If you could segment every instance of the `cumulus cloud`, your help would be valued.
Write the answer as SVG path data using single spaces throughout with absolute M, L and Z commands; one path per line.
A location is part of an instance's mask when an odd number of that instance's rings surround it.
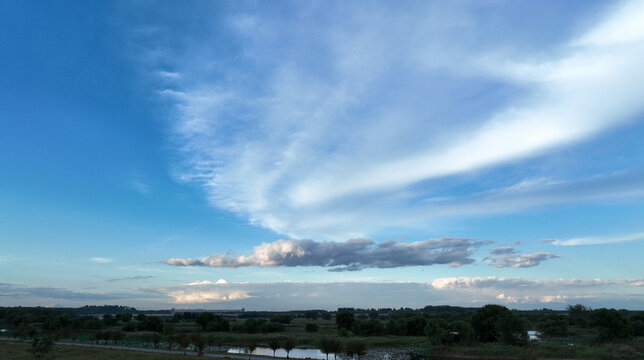
M 179 290 L 174 291 L 170 291 L 166 294 L 170 297 L 173 298 L 175 303 L 180 304 L 210 303 L 217 302 L 226 302 L 250 298 L 251 296 L 242 291 L 229 290 L 211 291 Z
M 644 37 L 640 20 L 644 7 L 635 0 L 618 6 L 588 31 L 531 50 L 524 40 L 502 44 L 516 51 L 499 51 L 499 37 L 476 14 L 480 10 L 442 2 L 421 3 L 406 10 L 380 3 L 359 3 L 338 7 L 331 4 L 323 17 L 314 5 L 288 9 L 298 15 L 284 19 L 247 11 L 228 14 L 230 29 L 218 28 L 214 34 L 200 32 L 179 49 L 163 48 L 160 63 L 169 63 L 181 76 L 155 70 L 162 76 L 173 79 L 172 87 L 158 91 L 163 99 L 175 105 L 171 135 L 186 160 L 177 170 L 179 179 L 201 183 L 211 204 L 243 216 L 253 223 L 293 237 L 329 236 L 337 239 L 365 235 L 382 226 L 419 226 L 441 215 L 461 216 L 473 213 L 490 213 L 489 202 L 503 204 L 507 212 L 539 205 L 598 198 L 625 195 L 605 182 L 583 193 L 561 197 L 562 187 L 552 183 L 542 188 L 544 196 L 497 192 L 497 197 L 469 198 L 466 192 L 462 201 L 424 203 L 418 199 L 435 197 L 431 190 L 419 186 L 442 178 L 494 168 L 552 152 L 628 123 L 644 109 L 640 95 L 644 89 Z M 223 31 L 230 31 L 229 39 L 241 52 L 214 50 L 211 46 Z M 173 42 L 155 38 L 155 49 Z M 513 96 L 496 97 L 500 88 Z M 617 31 L 613 23 L 631 31 Z M 642 196 L 641 187 L 630 192 Z M 506 34 L 512 31 L 498 24 Z
M 178 258 L 167 260 L 166 264 L 177 266 L 204 266 L 233 268 L 251 266 L 269 267 L 282 266 L 288 267 L 305 266 L 313 266 L 328 267 L 330 271 L 353 271 L 368 268 L 389 268 L 409 266 L 426 266 L 440 264 L 448 264 L 453 267 L 474 262 L 471 256 L 475 250 L 486 243 L 470 239 L 448 238 L 441 238 L 409 243 L 397 242 L 393 240 L 377 243 L 368 239 L 352 239 L 345 242 L 316 242 L 312 240 L 280 240 L 270 243 L 263 243 L 255 247 L 250 255 L 222 254 L 210 256 L 202 259 L 184 259 Z
M 242 308 L 264 310 L 285 310 L 319 308 L 333 310 L 345 306 L 365 306 L 388 307 L 412 306 L 417 307 L 425 306 L 430 300 L 445 303 L 443 294 L 436 293 L 424 283 L 404 282 L 286 282 L 243 283 L 207 284 L 146 288 L 137 289 L 141 291 L 156 294 L 169 298 L 174 304 L 199 304 L 206 307 Z

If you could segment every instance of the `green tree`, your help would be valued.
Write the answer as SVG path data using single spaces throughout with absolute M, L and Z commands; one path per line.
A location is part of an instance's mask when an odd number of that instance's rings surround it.
M 30 351 L 33 355 L 35 359 L 45 359 L 48 355 L 53 349 L 53 343 L 52 339 L 48 336 L 42 337 L 35 337 L 32 342 L 32 345 Z
M 168 350 L 171 350 L 174 344 L 177 343 L 177 335 L 175 334 L 169 334 L 165 337 L 167 344 L 168 342 Z
M 287 357 L 288 360 L 290 352 L 295 346 L 295 344 L 293 339 L 289 337 L 287 337 L 283 339 L 282 343 L 282 347 L 286 351 Z
M 56 329 L 68 328 L 71 327 L 72 323 L 70 316 L 67 314 L 62 314 L 57 317 L 55 321 L 56 327 Z
M 444 345 L 448 344 L 452 342 L 452 335 L 448 324 L 445 320 L 441 319 L 430 319 L 427 323 L 425 328 L 425 332 L 428 337 L 431 344 L 436 345 Z
M 425 334 L 425 330 L 427 319 L 420 315 L 416 315 L 406 320 L 406 335 L 411 336 L 422 336 Z
M 511 313 L 506 313 L 498 319 L 495 325 L 496 331 L 499 335 L 499 339 L 503 342 L 510 345 L 518 345 L 523 346 L 528 344 L 529 340 L 528 334 L 525 327 L 523 319 Z
M 568 319 L 570 324 L 584 328 L 587 327 L 591 312 L 591 308 L 585 306 L 580 304 L 573 305 L 567 305 Z
M 471 324 L 474 330 L 476 339 L 482 342 L 493 342 L 498 340 L 500 335 L 497 331 L 496 325 L 498 320 L 502 317 L 513 314 L 504 306 L 493 304 L 488 304 L 477 310 L 472 317 Z
M 353 358 L 354 355 L 358 357 L 358 359 L 366 353 L 366 349 L 365 345 L 362 341 L 356 340 L 352 340 L 354 341 L 350 341 L 345 345 L 344 350 L 344 352 L 348 357 Z
M 453 340 L 460 344 L 470 344 L 474 339 L 474 330 L 468 322 L 464 321 L 456 321 L 451 323 L 449 327 L 453 335 Z
M 273 357 L 275 357 L 276 350 L 278 350 L 281 346 L 281 342 L 279 338 L 275 337 L 271 337 L 270 339 L 269 337 L 268 344 L 269 348 L 273 350 Z
M 110 338 L 114 343 L 115 345 L 125 337 L 125 334 L 121 331 L 111 331 L 110 334 Z
M 182 332 L 177 335 L 176 335 L 175 339 L 178 344 L 185 353 L 185 349 L 190 345 L 190 337 L 187 333 L 183 332 Z
M 640 320 L 633 320 L 635 321 L 631 321 L 631 326 L 633 330 L 633 335 L 636 336 L 643 336 L 644 334 L 644 321 Z
M 203 351 L 206 345 L 206 342 L 204 338 L 198 333 L 193 333 L 191 337 L 192 344 L 195 346 L 195 350 L 197 354 L 199 357 L 203 355 Z
M 547 315 L 538 321 L 536 325 L 536 329 L 542 337 L 563 337 L 567 336 L 568 332 L 568 321 L 564 317 L 553 312 L 552 312 Z
M 330 351 L 330 352 L 334 354 L 334 360 L 337 360 L 337 355 L 342 352 L 343 348 L 342 343 L 337 339 L 329 339 L 327 346 Z
M 159 333 L 157 332 L 153 332 L 151 335 L 151 339 L 154 346 L 154 348 L 158 348 L 161 340 L 161 337 Z
M 133 315 L 130 313 L 124 313 L 116 315 L 116 316 L 119 322 L 126 323 L 128 322 L 132 319 Z
M 215 316 L 215 315 L 209 312 L 204 312 L 197 314 L 195 318 L 194 322 L 201 326 L 204 331 L 206 330 L 209 322 L 214 320 Z
M 355 320 L 354 314 L 352 312 L 346 311 L 341 311 L 336 314 L 336 323 L 338 327 L 339 328 L 343 328 L 350 331 Z
M 385 328 L 383 324 L 379 320 L 375 319 L 368 320 L 358 320 L 354 321 L 352 328 L 353 333 L 362 336 L 381 336 L 385 334 Z
M 631 339 L 633 332 L 628 319 L 623 316 L 618 310 L 602 308 L 592 312 L 591 317 L 591 326 L 598 328 L 599 332 L 598 339 L 599 342 L 606 342 L 611 340 L 626 339 Z
M 320 351 L 326 355 L 326 360 L 328 360 L 328 355 L 333 351 L 333 347 L 332 340 L 329 338 L 322 338 L 320 341 L 319 347 Z
M 252 354 L 255 350 L 257 347 L 257 343 L 255 339 L 250 338 L 246 340 L 246 344 L 245 346 L 249 353 L 249 359 L 251 359 Z

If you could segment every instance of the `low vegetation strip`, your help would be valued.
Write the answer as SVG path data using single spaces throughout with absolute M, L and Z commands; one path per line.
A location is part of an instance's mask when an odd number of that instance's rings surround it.
M 403 360 L 416 360 L 448 357 L 510 359 L 644 359 L 644 312 L 609 309 L 591 309 L 581 305 L 571 305 L 565 311 L 541 310 L 523 311 L 511 310 L 503 306 L 490 304 L 479 308 L 462 308 L 447 306 L 429 306 L 418 309 L 365 309 L 341 308 L 334 312 L 322 310 L 275 312 L 243 312 L 220 314 L 206 310 L 165 313 L 134 313 L 137 309 L 104 307 L 99 310 L 116 310 L 112 313 L 86 315 L 65 309 L 27 308 L 0 308 L 0 335 L 34 342 L 34 352 L 46 352 L 52 341 L 97 346 L 102 348 L 139 349 L 166 354 L 203 353 L 245 359 L 248 355 L 225 355 L 227 351 L 251 354 L 255 359 L 259 356 L 311 357 L 316 359 Z

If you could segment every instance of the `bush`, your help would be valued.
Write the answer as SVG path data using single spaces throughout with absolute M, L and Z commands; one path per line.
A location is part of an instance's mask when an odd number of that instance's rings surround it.
M 305 326 L 305 331 L 308 332 L 318 332 L 318 325 L 314 323 L 306 323 Z
M 37 337 L 33 339 L 32 344 L 30 351 L 36 359 L 44 359 L 53 349 L 53 340 L 49 337 Z

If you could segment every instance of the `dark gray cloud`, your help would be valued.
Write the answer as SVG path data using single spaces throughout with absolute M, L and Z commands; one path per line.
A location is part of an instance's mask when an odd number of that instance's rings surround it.
M 448 264 L 453 267 L 474 262 L 471 256 L 476 249 L 489 243 L 465 238 L 440 238 L 410 243 L 404 243 L 391 240 L 380 243 L 367 239 L 352 239 L 345 242 L 316 242 L 312 240 L 280 240 L 270 243 L 264 243 L 255 247 L 250 255 L 239 255 L 232 253 L 214 255 L 201 259 L 190 258 L 186 259 L 176 258 L 165 261 L 166 264 L 177 266 L 202 266 L 235 268 L 249 266 L 271 267 L 280 266 L 288 267 L 305 266 L 315 266 L 328 267 L 330 271 L 353 271 L 369 268 L 390 268 L 410 266 L 425 266 L 439 264 Z
M 501 268 L 507 267 L 518 268 L 533 267 L 538 265 L 547 260 L 555 258 L 559 258 L 562 256 L 552 253 L 540 252 L 524 254 L 516 254 L 513 249 L 503 248 L 498 248 L 491 251 L 491 255 L 485 258 L 485 260 L 489 261 L 489 265 Z

